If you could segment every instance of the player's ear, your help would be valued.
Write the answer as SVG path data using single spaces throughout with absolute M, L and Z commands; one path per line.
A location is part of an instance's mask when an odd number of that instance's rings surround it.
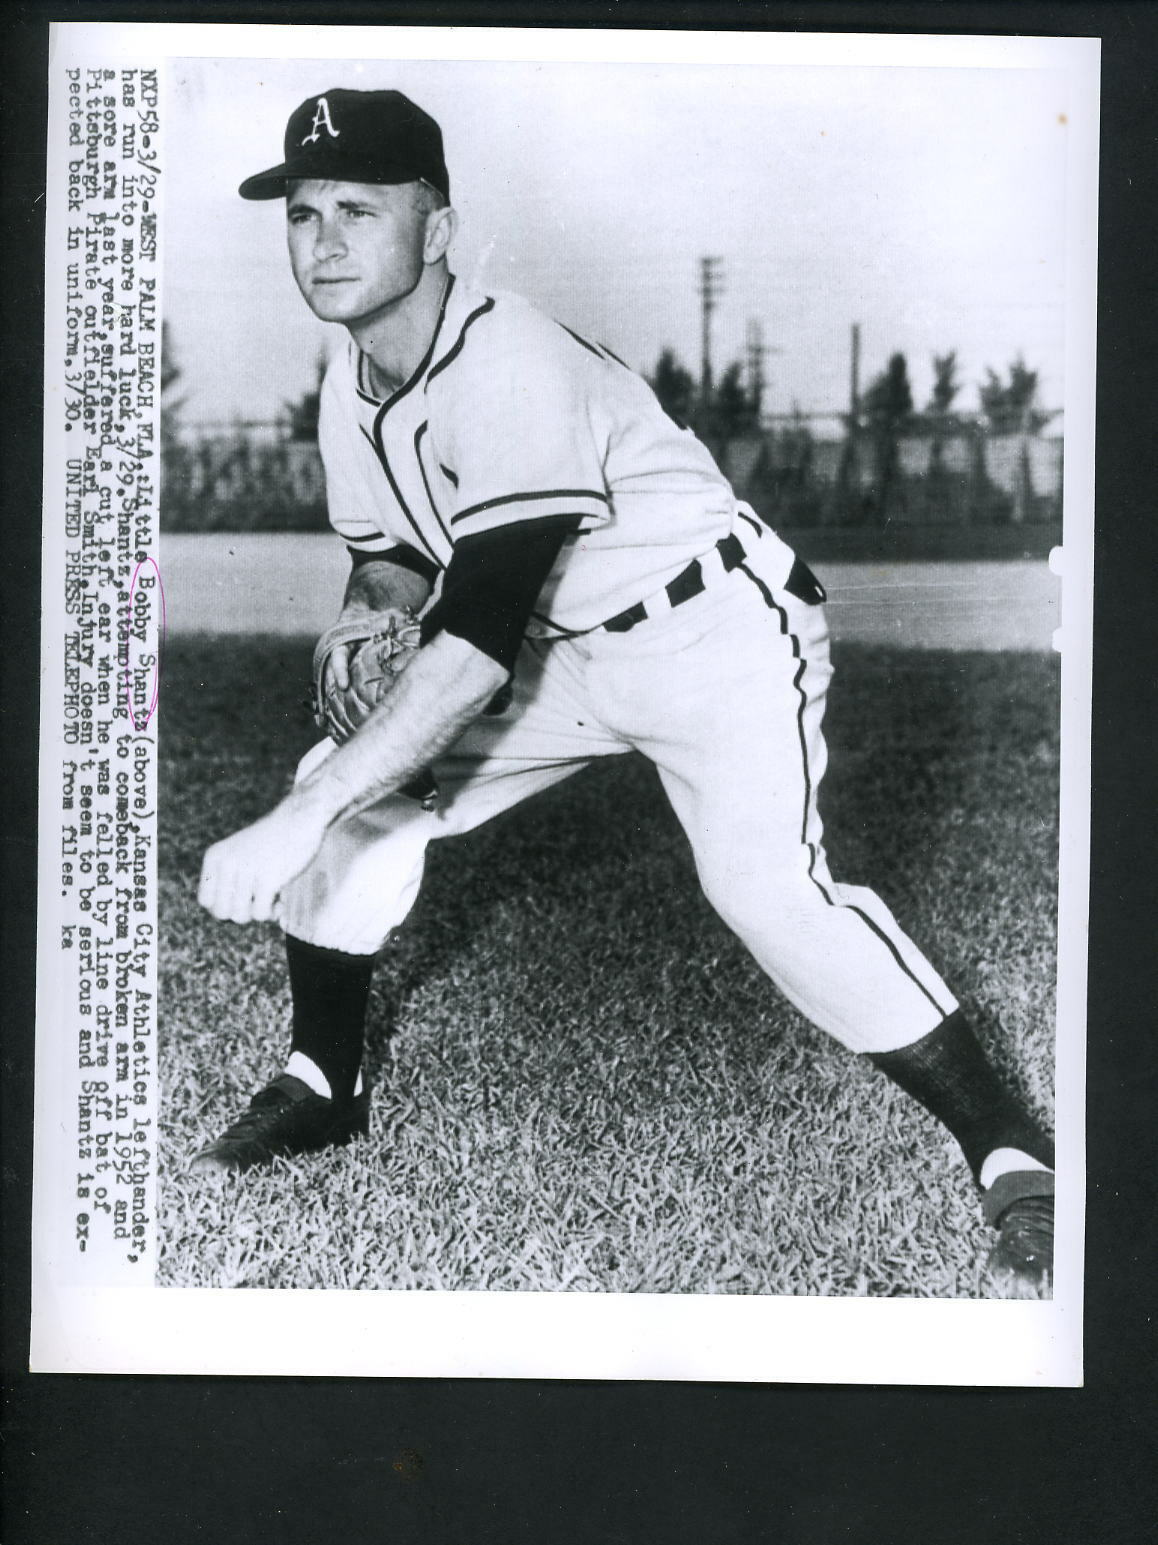
M 431 265 L 438 262 L 445 257 L 457 228 L 457 215 L 454 209 L 448 205 L 438 209 L 431 210 L 427 217 L 423 258 L 426 264 Z

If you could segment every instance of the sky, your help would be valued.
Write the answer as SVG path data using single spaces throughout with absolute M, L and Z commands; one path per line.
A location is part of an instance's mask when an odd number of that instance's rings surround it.
M 270 418 L 307 386 L 320 351 L 335 347 L 345 334 L 314 321 L 294 288 L 285 253 L 283 203 L 250 203 L 236 196 L 240 180 L 281 160 L 285 118 L 303 99 L 337 85 L 402 89 L 441 122 L 459 227 L 451 267 L 470 283 L 517 292 L 646 371 L 668 345 L 697 373 L 700 354 L 699 259 L 720 257 L 723 289 L 714 318 L 715 370 L 743 354 L 747 328 L 758 321 L 766 343 L 767 410 L 841 411 L 848 402 L 851 323 L 862 326 L 862 387 L 897 350 L 906 355 L 918 406 L 930 395 L 933 355 L 956 350 L 963 387 L 956 406 L 972 411 L 987 366 L 1002 372 L 1019 353 L 1040 376 L 1042 405 L 1063 405 L 1065 345 L 1067 86 L 1052 70 L 901 67 L 243 59 L 173 60 L 169 79 L 164 299 L 188 422 Z

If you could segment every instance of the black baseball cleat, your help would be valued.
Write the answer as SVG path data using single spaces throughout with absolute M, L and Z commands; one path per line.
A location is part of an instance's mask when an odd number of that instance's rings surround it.
M 252 1097 L 248 1108 L 221 1136 L 195 1154 L 188 1165 L 191 1173 L 210 1175 L 240 1173 L 258 1166 L 267 1166 L 278 1156 L 293 1156 L 347 1143 L 355 1136 L 369 1133 L 369 1090 L 365 1090 L 349 1102 L 339 1103 L 317 1094 L 295 1076 L 285 1072 Z
M 1035 1288 L 1047 1285 L 1053 1273 L 1054 1217 L 1054 1175 L 1044 1171 L 1020 1171 L 1002 1176 L 983 1194 L 982 1205 L 987 1220 L 999 1230 L 1000 1236 L 989 1257 L 989 1267 L 995 1274 Z

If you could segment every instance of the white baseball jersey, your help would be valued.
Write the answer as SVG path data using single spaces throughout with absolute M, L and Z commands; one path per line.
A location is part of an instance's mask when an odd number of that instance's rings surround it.
M 385 401 L 373 396 L 367 360 L 352 341 L 326 372 L 319 429 L 331 523 L 352 548 L 370 553 L 407 543 L 445 570 L 458 539 L 486 531 L 563 515 L 580 517 L 578 533 L 567 540 L 538 600 L 532 632 L 585 631 L 658 591 L 734 529 L 738 507 L 731 488 L 702 442 L 667 416 L 648 384 L 603 347 L 587 341 L 515 297 L 482 295 L 451 278 L 431 348 L 411 379 Z M 771 534 L 787 576 L 792 552 Z
M 419 892 L 428 842 L 469 830 L 603 756 L 637 750 L 651 760 L 693 847 L 699 879 L 711 902 L 789 999 L 815 1023 L 857 1051 L 891 1051 L 928 1033 L 958 1006 L 951 992 L 873 891 L 836 882 L 828 870 L 816 797 L 827 757 L 821 727 L 831 668 L 820 588 L 793 584 L 793 552 L 741 505 L 703 445 L 668 419 L 647 384 L 609 354 L 512 298 L 483 296 L 452 283 L 430 351 L 410 381 L 383 402 L 374 398 L 360 351 L 349 349 L 327 373 L 322 401 L 321 437 L 333 525 L 354 549 L 373 553 L 406 543 L 445 569 L 460 537 L 552 516 L 579 517 L 578 533 L 564 545 L 539 601 L 541 631 L 528 630 L 505 709 L 477 719 L 435 765 L 442 801 L 431 811 L 401 792 L 333 823 L 315 860 L 282 892 L 280 921 L 298 939 L 354 954 L 373 954 L 405 919 Z M 303 777 L 335 748 L 326 741 L 298 769 Z M 602 627 L 633 607 L 629 628 Z M 713 566 L 699 561 L 722 546 L 729 556 Z

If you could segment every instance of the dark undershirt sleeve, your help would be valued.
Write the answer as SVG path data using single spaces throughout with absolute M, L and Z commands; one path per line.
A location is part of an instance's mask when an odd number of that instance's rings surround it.
M 465 640 L 511 673 L 534 605 L 556 561 L 565 539 L 577 530 L 582 518 L 577 514 L 493 529 L 461 539 L 448 566 L 440 599 L 422 619 L 422 640 L 424 644 L 443 630 Z

